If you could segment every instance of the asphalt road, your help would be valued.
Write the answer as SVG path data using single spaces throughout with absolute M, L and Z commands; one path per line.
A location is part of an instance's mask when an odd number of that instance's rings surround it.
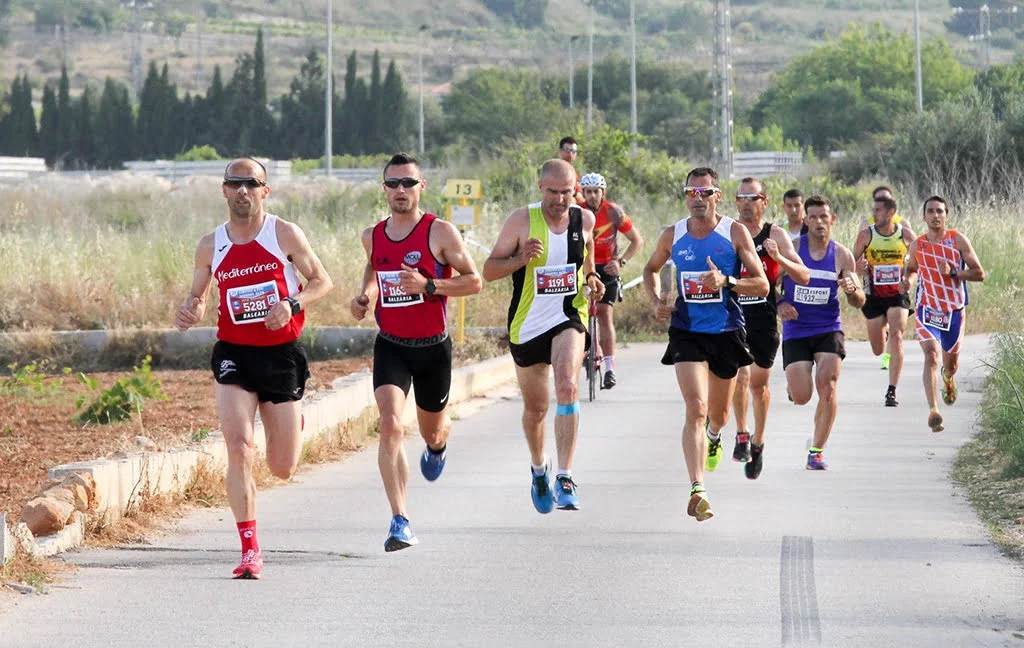
M 382 552 L 390 515 L 377 472 L 375 444 L 341 463 L 302 472 L 293 485 L 260 493 L 258 520 L 266 563 L 262 581 L 232 581 L 229 576 L 238 559 L 238 539 L 228 510 L 197 511 L 151 545 L 66 554 L 81 569 L 46 596 L 0 597 L 0 646 L 780 646 L 1024 646 L 1024 570 L 1000 554 L 948 474 L 957 447 L 969 437 L 979 403 L 985 338 L 969 338 L 962 363 L 960 401 L 945 411 L 946 432 L 931 434 L 920 379 L 922 360 L 918 345 L 910 343 L 898 409 L 882 407 L 886 378 L 865 343 L 851 343 L 840 381 L 838 420 L 825 455 L 832 469 L 823 473 L 803 469 L 812 427 L 813 403 L 800 408 L 786 401 L 781 365 L 775 370 L 764 473 L 756 482 L 745 479 L 741 465 L 727 460 L 706 481 L 716 517 L 700 525 L 684 514 L 688 488 L 680 446 L 682 403 L 670 368 L 658 365 L 663 345 L 633 345 L 617 354 L 619 386 L 584 406 L 575 473 L 583 510 L 537 515 L 530 502 L 528 456 L 519 421 L 522 406 L 514 389 L 460 407 L 444 476 L 427 484 L 413 462 L 409 512 L 421 545 L 389 555 Z M 422 446 L 417 436 L 406 443 L 411 458 L 417 458 Z

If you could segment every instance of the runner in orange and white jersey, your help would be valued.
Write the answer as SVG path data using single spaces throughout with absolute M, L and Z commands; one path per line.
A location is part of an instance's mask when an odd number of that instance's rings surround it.
M 942 401 L 951 406 L 957 399 L 957 390 L 954 378 L 957 371 L 960 347 L 965 327 L 964 310 L 968 302 L 967 281 L 985 281 L 985 272 L 969 240 L 963 233 L 947 228 L 948 212 L 945 200 L 937 195 L 925 200 L 923 211 L 927 231 L 915 240 L 908 249 L 906 270 L 900 288 L 907 295 L 916 276 L 920 275 L 916 303 L 916 331 L 925 355 L 923 382 L 930 410 L 928 424 L 933 432 L 943 431 L 942 417 L 938 410 L 938 366 L 940 347 L 942 354 Z

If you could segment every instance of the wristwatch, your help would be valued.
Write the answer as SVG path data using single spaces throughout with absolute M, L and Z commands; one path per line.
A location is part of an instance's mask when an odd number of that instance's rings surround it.
M 737 283 L 737 279 L 732 276 L 726 276 L 726 281 L 725 285 L 726 289 L 731 291 L 736 287 Z
M 433 295 L 436 291 L 436 285 L 433 279 L 428 277 L 425 289 L 425 293 L 428 295 Z
M 301 310 L 301 305 L 298 300 L 292 297 L 286 297 L 282 300 L 289 303 L 291 307 L 291 313 L 293 316 L 298 314 Z
M 624 267 L 626 265 L 627 261 L 626 257 L 622 257 L 618 259 L 617 260 L 620 267 Z
M 952 278 L 957 278 L 959 272 L 957 267 L 952 267 L 949 272 L 949 277 Z

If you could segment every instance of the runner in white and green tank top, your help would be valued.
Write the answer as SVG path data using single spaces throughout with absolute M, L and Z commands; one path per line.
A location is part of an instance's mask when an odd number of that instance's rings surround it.
M 541 211 L 541 203 L 529 204 L 529 237 L 540 240 L 543 246 L 542 254 L 513 273 L 513 293 L 508 316 L 509 337 L 512 344 L 522 344 L 561 325 L 568 325 L 584 332 L 588 324 L 588 309 L 587 298 L 583 290 L 584 278 L 581 270 L 586 253 L 582 224 L 582 209 L 572 206 L 569 210 L 569 227 L 560 234 L 552 233 Z

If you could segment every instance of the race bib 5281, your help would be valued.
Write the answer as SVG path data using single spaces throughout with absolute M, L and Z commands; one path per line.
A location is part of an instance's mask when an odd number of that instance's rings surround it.
M 386 308 L 403 307 L 424 303 L 423 294 L 409 294 L 402 288 L 400 280 L 400 270 L 392 271 L 377 271 L 381 306 Z
M 562 296 L 575 295 L 577 291 L 577 268 L 575 264 L 566 264 L 535 267 L 534 274 L 535 295 L 539 296 L 550 295 Z
M 699 278 L 704 272 L 684 271 L 680 271 L 679 275 L 680 279 L 681 292 L 685 302 L 692 303 L 715 303 L 723 301 L 722 290 L 713 290 L 705 286 Z
M 236 324 L 246 324 L 263 322 L 272 307 L 277 304 L 279 300 L 276 282 L 272 280 L 258 284 L 228 288 L 225 292 L 232 322 Z

